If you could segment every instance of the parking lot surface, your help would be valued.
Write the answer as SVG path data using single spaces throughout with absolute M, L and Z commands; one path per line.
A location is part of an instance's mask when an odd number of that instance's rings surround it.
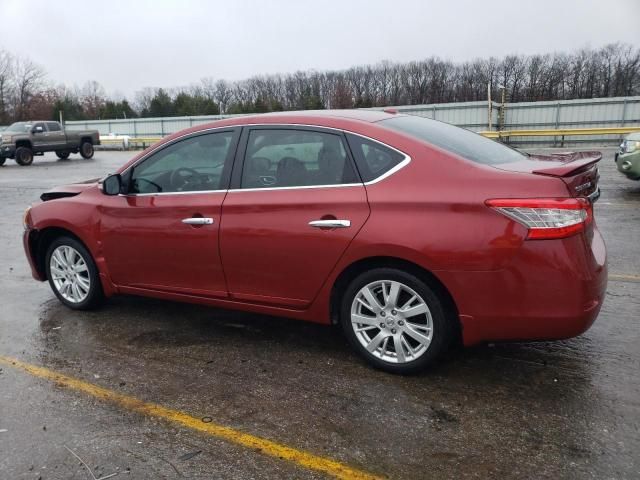
M 596 220 L 608 245 L 610 278 L 605 304 L 594 326 L 581 337 L 561 342 L 488 345 L 453 351 L 436 367 L 418 376 L 393 376 L 369 368 L 352 353 L 338 329 L 283 319 L 142 298 L 114 297 L 100 311 L 74 312 L 60 305 L 46 283 L 33 281 L 21 245 L 22 213 L 46 188 L 104 175 L 131 158 L 132 152 L 97 152 L 94 159 L 59 161 L 52 155 L 37 157 L 32 167 L 20 167 L 10 160 L 0 171 L 0 479 L 90 479 L 89 467 L 97 478 L 167 479 L 180 478 L 326 478 L 327 474 L 351 478 L 586 478 L 609 479 L 640 478 L 640 182 L 629 181 L 615 170 L 612 148 L 606 148 L 600 165 L 602 196 L 596 205 Z

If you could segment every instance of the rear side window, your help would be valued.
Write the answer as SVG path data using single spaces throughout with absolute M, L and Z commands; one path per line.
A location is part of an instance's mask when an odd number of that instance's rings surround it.
M 342 140 L 338 135 L 308 130 L 278 129 L 255 129 L 250 132 L 246 151 L 241 184 L 241 188 L 263 188 L 321 186 L 355 183 L 357 179 Z
M 442 122 L 415 116 L 400 116 L 382 121 L 378 124 L 384 126 L 436 146 L 474 162 L 489 165 L 513 162 L 522 160 L 527 157 L 516 150 L 465 129 Z
M 61 131 L 61 127 L 59 123 L 57 122 L 47 122 L 47 127 L 50 132 L 59 131 Z
M 397 151 L 378 143 L 356 135 L 348 134 L 347 136 L 349 144 L 355 158 L 357 167 L 364 182 L 368 182 L 380 177 L 388 172 L 404 160 L 405 156 Z

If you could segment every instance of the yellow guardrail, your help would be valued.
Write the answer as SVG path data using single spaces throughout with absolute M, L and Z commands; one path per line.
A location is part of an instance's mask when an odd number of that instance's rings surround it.
M 478 133 L 488 138 L 500 138 L 518 136 L 561 136 L 586 135 L 624 135 L 636 132 L 640 132 L 640 127 L 607 127 L 605 128 L 584 128 L 562 129 L 532 129 L 512 130 L 490 131 L 482 131 Z
M 636 132 L 640 132 L 640 127 L 607 127 L 605 128 L 583 128 L 561 129 L 530 129 L 512 130 L 490 131 L 480 131 L 479 134 L 489 138 L 498 139 L 510 137 L 539 137 L 543 136 L 560 137 L 579 135 L 624 135 Z M 128 137 L 128 146 L 138 146 L 147 147 L 161 140 L 162 137 Z M 123 145 L 124 139 L 110 138 L 101 137 L 101 144 Z

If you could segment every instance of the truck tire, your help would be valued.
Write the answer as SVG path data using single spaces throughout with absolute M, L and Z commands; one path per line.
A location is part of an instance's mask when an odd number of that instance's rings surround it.
M 81 143 L 80 148 L 80 155 L 85 159 L 89 159 L 93 157 L 94 153 L 94 149 L 93 144 L 89 141 L 86 141 L 86 140 Z
M 0 166 L 3 166 L 6 161 L 6 157 L 0 157 Z
M 66 150 L 60 150 L 55 152 L 57 157 L 62 160 L 64 160 L 68 159 L 70 155 L 70 151 Z
M 15 159 L 18 164 L 22 166 L 28 166 L 32 164 L 33 160 L 33 154 L 32 150 L 28 147 L 17 147 L 15 154 Z

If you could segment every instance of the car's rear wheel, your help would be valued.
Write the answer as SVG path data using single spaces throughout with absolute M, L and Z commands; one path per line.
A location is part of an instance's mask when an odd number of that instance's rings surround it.
M 45 262 L 46 271 L 50 286 L 60 301 L 65 305 L 73 309 L 84 310 L 93 308 L 100 304 L 104 297 L 96 265 L 87 249 L 78 241 L 70 237 L 59 237 L 52 242 L 47 251 Z
M 15 154 L 15 159 L 18 164 L 22 166 L 28 166 L 32 164 L 33 160 L 33 153 L 31 149 L 27 147 L 17 147 Z
M 55 152 L 57 157 L 62 160 L 64 160 L 68 159 L 70 155 L 70 151 L 66 150 L 60 150 Z
M 88 141 L 83 141 L 80 147 L 80 152 L 81 156 L 85 159 L 89 159 L 93 157 L 94 153 L 94 147 L 92 143 Z
M 394 373 L 412 373 L 423 369 L 433 362 L 448 346 L 452 337 L 452 326 L 446 314 L 443 302 L 438 297 L 434 290 L 422 280 L 408 272 L 392 268 L 376 268 L 360 275 L 351 282 L 343 297 L 341 309 L 341 322 L 347 338 L 356 351 L 373 366 Z

